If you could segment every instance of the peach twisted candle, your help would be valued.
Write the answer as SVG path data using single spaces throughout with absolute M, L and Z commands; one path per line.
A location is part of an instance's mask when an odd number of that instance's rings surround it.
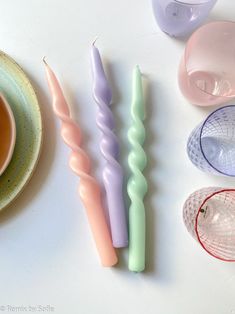
M 100 187 L 97 181 L 90 173 L 91 169 L 89 157 L 81 147 L 81 131 L 78 126 L 71 117 L 69 107 L 66 101 L 61 88 L 55 75 L 44 59 L 44 60 L 49 88 L 51 92 L 53 103 L 53 110 L 62 122 L 61 127 L 61 135 L 65 143 L 70 147 L 72 151 L 69 162 L 70 167 L 80 178 L 79 193 L 87 214 L 88 219 L 100 257 L 103 266 L 114 266 L 117 262 L 117 257 L 113 247 L 111 237 L 105 217 L 105 215 L 101 200 L 101 192 Z

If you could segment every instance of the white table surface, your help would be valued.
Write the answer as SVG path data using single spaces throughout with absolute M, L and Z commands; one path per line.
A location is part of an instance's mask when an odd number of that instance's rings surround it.
M 177 84 L 177 68 L 185 43 L 169 38 L 158 29 L 152 14 L 150 1 L 122 0 L 117 1 L 103 0 L 14 0 L 0 2 L 0 48 L 15 58 L 30 76 L 39 96 L 44 119 L 45 135 L 41 158 L 35 174 L 24 192 L 0 217 L 0 312 L 29 312 L 33 305 L 38 312 L 43 310 L 38 306 L 47 307 L 44 312 L 79 314 L 228 314 L 235 313 L 235 265 L 219 261 L 206 254 L 187 232 L 182 222 L 182 206 L 189 193 L 204 186 L 233 186 L 234 179 L 211 176 L 200 172 L 188 160 L 185 148 L 187 137 L 193 127 L 212 110 L 195 107 L 187 103 L 179 91 Z M 117 133 L 121 140 L 121 162 L 127 171 L 128 142 L 125 134 L 130 124 L 131 78 L 133 66 L 138 63 L 142 69 L 148 89 L 146 93 L 147 131 L 146 149 L 149 161 L 146 173 L 150 186 L 146 201 L 146 208 L 148 225 L 147 240 L 147 272 L 135 275 L 127 270 L 128 250 L 119 251 L 120 263 L 118 268 L 106 269 L 101 267 L 92 241 L 85 214 L 77 194 L 78 178 L 68 169 L 67 162 L 69 150 L 62 142 L 59 135 L 59 122 L 53 117 L 42 61 L 44 55 L 59 77 L 76 118 L 84 130 L 84 147 L 92 154 L 96 173 L 100 177 L 101 157 L 97 152 L 100 135 L 95 126 L 96 107 L 91 95 L 91 80 L 89 53 L 90 45 L 97 35 L 97 44 L 104 58 L 107 72 L 113 86 L 114 102 L 113 109 L 117 123 Z M 219 0 L 209 19 L 234 19 L 235 1 Z

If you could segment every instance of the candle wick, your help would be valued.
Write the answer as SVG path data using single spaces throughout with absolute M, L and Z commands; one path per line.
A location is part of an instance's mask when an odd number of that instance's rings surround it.
M 140 68 L 138 64 L 135 65 L 137 66 L 135 66 L 138 71 L 141 72 Z
M 93 42 L 92 44 L 94 47 L 96 42 L 98 39 L 98 35 Z
M 46 61 L 46 56 L 44 56 L 43 59 L 44 64 L 47 65 L 48 65 Z

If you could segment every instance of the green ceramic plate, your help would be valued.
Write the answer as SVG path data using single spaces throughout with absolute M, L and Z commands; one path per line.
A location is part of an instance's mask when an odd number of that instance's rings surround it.
M 0 178 L 0 210 L 1 210 L 8 205 L 17 197 L 29 180 L 36 165 L 40 152 L 42 140 L 42 119 L 37 97 L 29 80 L 21 68 L 16 64 L 14 60 L 4 53 L 0 51 L 0 92 L 2 92 L 11 106 L 16 122 L 16 143 L 14 153 L 11 161 L 8 167 Z

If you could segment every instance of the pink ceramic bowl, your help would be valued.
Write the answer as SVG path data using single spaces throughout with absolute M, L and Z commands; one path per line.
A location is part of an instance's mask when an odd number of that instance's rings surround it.
M 1 176 L 9 164 L 11 160 L 13 153 L 15 145 L 16 137 L 16 129 L 15 120 L 11 109 L 8 103 L 5 98 L 1 93 L 0 95 L 0 176 Z

